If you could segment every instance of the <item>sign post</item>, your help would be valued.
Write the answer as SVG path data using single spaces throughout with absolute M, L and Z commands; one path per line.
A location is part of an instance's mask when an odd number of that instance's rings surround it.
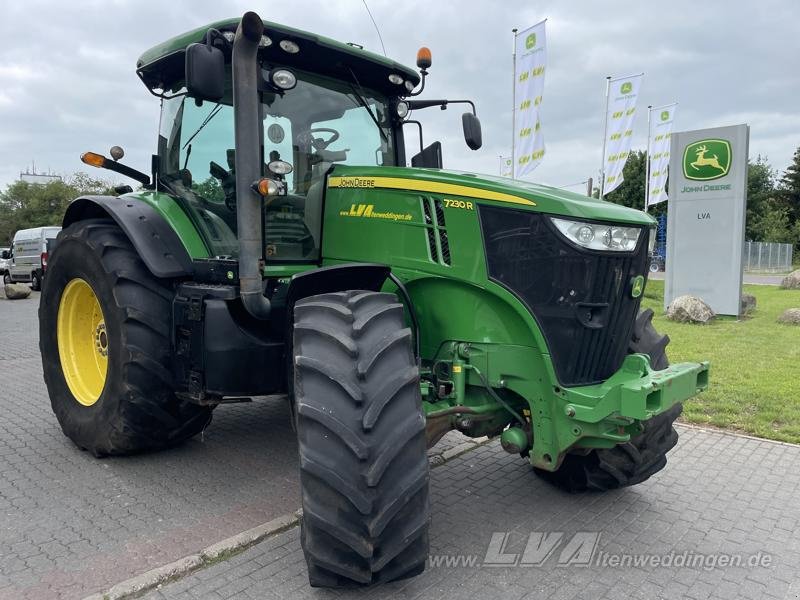
M 742 261 L 745 229 L 749 127 L 745 125 L 732 126 L 676 133 L 671 136 L 669 172 L 669 191 L 665 293 L 665 308 L 678 296 L 689 294 L 702 298 L 718 314 L 739 316 L 741 309 Z

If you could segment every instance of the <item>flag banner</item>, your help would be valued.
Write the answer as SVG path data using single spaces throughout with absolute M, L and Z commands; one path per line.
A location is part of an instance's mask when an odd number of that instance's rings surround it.
M 677 103 L 651 109 L 650 118 L 650 126 L 648 146 L 649 150 L 650 172 L 648 186 L 648 196 L 647 207 L 656 204 L 668 199 L 666 187 L 670 157 L 670 142 Z
M 498 160 L 499 160 L 499 172 L 501 177 L 512 178 L 512 158 L 509 156 L 500 156 Z
M 515 36 L 515 101 L 514 154 L 515 160 L 514 177 L 520 177 L 533 171 L 543 159 L 545 149 L 541 126 L 540 112 L 543 94 L 546 59 L 546 43 L 545 20 Z
M 608 112 L 606 116 L 607 127 L 605 145 L 603 195 L 609 193 L 615 189 L 624 181 L 623 174 L 623 168 L 629 154 L 633 132 L 633 125 L 638 97 L 643 74 L 628 77 L 613 79 L 609 82 Z

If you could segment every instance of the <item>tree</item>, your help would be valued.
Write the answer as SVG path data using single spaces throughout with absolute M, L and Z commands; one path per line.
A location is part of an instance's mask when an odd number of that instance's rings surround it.
M 610 193 L 605 195 L 605 199 L 612 202 L 641 210 L 644 208 L 645 186 L 647 158 L 646 152 L 642 150 L 634 150 L 629 153 L 623 169 L 623 176 L 624 180 L 622 184 Z
M 775 198 L 776 194 L 775 185 L 776 173 L 766 159 L 759 155 L 754 162 L 748 160 L 748 173 L 746 211 L 746 239 L 757 241 L 768 241 L 765 236 L 765 227 L 769 227 L 773 238 L 775 224 L 780 220 L 780 216 L 775 211 Z M 767 221 L 765 221 L 765 213 L 770 213 Z
M 51 225 L 59 225 L 68 206 L 75 198 L 87 194 L 115 194 L 110 184 L 104 180 L 91 178 L 87 174 L 79 172 L 62 181 L 56 181 L 43 185 L 17 181 L 7 186 L 5 191 L 0 192 L 0 246 L 10 245 L 16 230 Z
M 779 197 L 783 206 L 788 210 L 790 221 L 794 224 L 800 222 L 800 147 L 798 147 L 794 154 L 792 163 L 787 167 L 779 183 Z

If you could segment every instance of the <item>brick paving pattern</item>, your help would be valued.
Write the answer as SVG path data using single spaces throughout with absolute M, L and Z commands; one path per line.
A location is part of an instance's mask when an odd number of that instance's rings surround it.
M 175 560 L 282 515 L 293 513 L 300 506 L 295 442 L 284 398 L 272 398 L 218 407 L 207 431 L 178 448 L 153 454 L 99 460 L 76 448 L 63 434 L 51 410 L 41 372 L 41 361 L 38 348 L 37 291 L 28 300 L 6 301 L 0 285 L 0 502 L 0 600 L 79 598 Z M 465 438 L 450 434 L 431 452 L 438 455 L 465 442 Z
M 368 590 L 331 591 L 309 588 L 297 528 L 271 538 L 238 555 L 146 594 L 147 600 L 352 598 L 521 599 L 696 599 L 729 600 L 733 598 L 797 599 L 800 592 L 800 501 L 800 447 L 681 427 L 681 438 L 666 469 L 640 486 L 605 494 L 567 495 L 540 481 L 520 459 L 505 454 L 496 441 L 463 454 L 432 471 L 433 524 L 431 534 L 431 557 L 478 557 L 478 566 L 429 566 L 425 573 L 414 579 Z M 502 555 L 521 555 L 531 532 L 562 533 L 562 541 L 542 566 L 480 567 L 493 534 L 509 534 Z M 717 556 L 722 553 L 734 560 L 757 559 L 760 566 L 699 566 L 620 566 L 606 557 L 624 554 L 648 556 Z M 601 535 L 588 566 L 558 566 L 569 540 L 581 532 Z
M 76 448 L 63 434 L 51 410 L 42 377 L 38 347 L 37 292 L 28 300 L 8 301 L 0 297 L 0 514 L 0 600 L 59 598 L 79 598 L 191 553 L 220 540 L 297 509 L 299 503 L 295 437 L 291 429 L 285 401 L 273 398 L 219 407 L 207 431 L 184 445 L 161 453 L 99 460 Z
M 800 598 L 800 488 L 800 447 L 681 427 L 681 439 L 666 470 L 637 487 L 601 495 L 565 495 L 537 479 L 523 460 L 503 453 L 496 441 L 452 459 L 432 471 L 431 560 L 456 561 L 460 566 L 432 566 L 419 578 L 369 590 L 332 591 L 309 589 L 296 528 L 269 539 L 240 554 L 146 594 L 148 599 L 321 598 L 617 598 Z M 220 407 L 206 433 L 181 447 L 157 454 L 98 460 L 74 447 L 62 433 L 50 409 L 41 376 L 36 317 L 38 293 L 23 301 L 6 301 L 0 292 L 0 539 L 0 599 L 80 598 L 294 510 L 299 506 L 295 443 L 284 401 L 274 398 Z M 600 559 L 622 553 L 640 556 L 729 555 L 766 557 L 771 563 L 753 567 L 602 566 Z M 517 561 L 533 531 L 562 537 L 542 566 L 489 567 L 483 564 L 492 536 L 503 538 L 502 559 Z M 557 566 L 574 535 L 600 536 L 589 566 Z M 432 465 L 465 447 L 463 438 L 451 435 L 432 451 Z

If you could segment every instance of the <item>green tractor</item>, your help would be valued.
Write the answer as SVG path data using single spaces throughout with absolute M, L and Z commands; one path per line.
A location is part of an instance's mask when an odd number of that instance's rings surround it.
M 109 157 L 86 152 L 82 160 L 141 182 L 139 191 L 121 185 L 116 197 L 83 196 L 70 204 L 50 262 L 39 311 L 44 376 L 55 413 L 66 436 L 97 457 L 161 449 L 180 443 L 207 428 L 216 405 L 245 397 L 286 394 L 298 437 L 303 516 L 301 536 L 312 586 L 372 584 L 420 574 L 427 560 L 430 511 L 426 450 L 452 429 L 472 437 L 498 437 L 505 451 L 527 458 L 537 474 L 568 491 L 607 490 L 639 483 L 661 469 L 678 437 L 673 425 L 685 400 L 707 387 L 708 363 L 667 364 L 667 338 L 654 331 L 651 311 L 639 311 L 655 222 L 643 212 L 523 181 L 441 170 L 441 144 L 422 145 L 422 127 L 409 113 L 461 102 L 472 106 L 461 118 L 468 147 L 481 147 L 481 127 L 470 101 L 417 100 L 432 60 L 426 48 L 417 56 L 420 73 L 364 49 L 246 15 L 180 35 L 147 51 L 138 61 L 137 75 L 162 104 L 157 149 L 149 175 L 118 162 L 123 150 L 114 146 Z M 406 167 L 404 135 L 410 127 L 421 148 Z

